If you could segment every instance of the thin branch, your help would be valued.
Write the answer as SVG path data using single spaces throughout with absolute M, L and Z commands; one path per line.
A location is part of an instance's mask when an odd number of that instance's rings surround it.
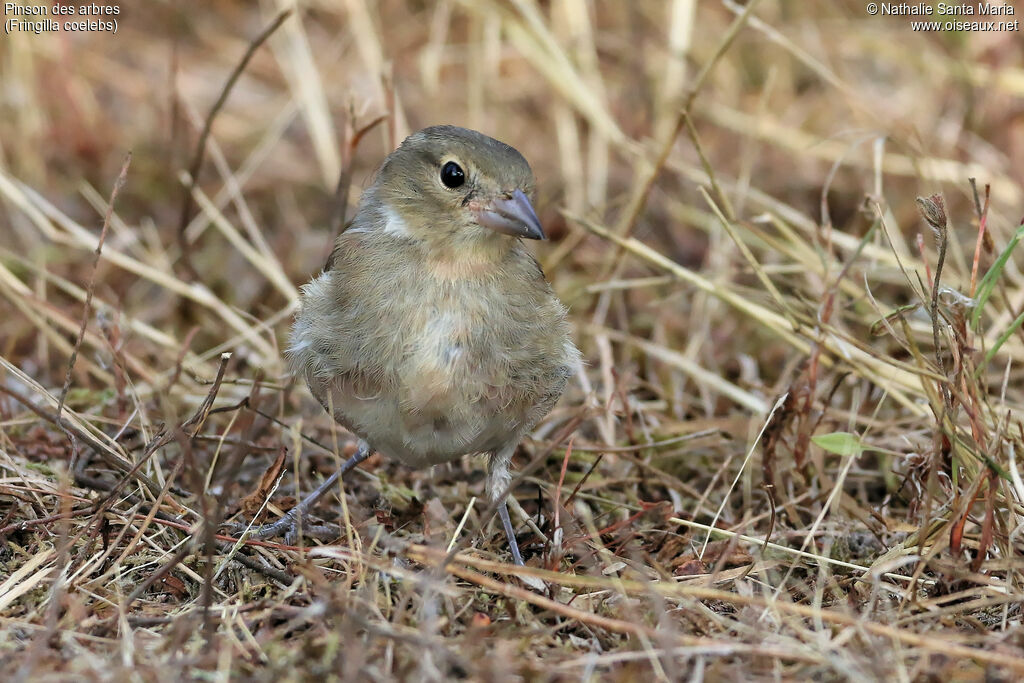
M 72 471 L 77 460 L 78 447 L 74 434 L 65 426 L 62 415 L 66 397 L 70 388 L 74 368 L 81 345 L 83 341 L 91 311 L 91 307 L 95 286 L 96 276 L 104 242 L 109 228 L 115 202 L 120 191 L 126 182 L 127 174 L 132 158 L 130 150 L 125 158 L 118 176 L 112 189 L 99 238 L 94 252 L 94 256 L 86 294 L 81 322 L 76 339 L 70 356 L 63 386 L 58 401 L 56 413 L 56 424 L 68 437 L 72 445 Z
M 226 101 L 238 79 L 259 47 L 273 34 L 290 15 L 292 10 L 288 8 L 279 13 L 275 19 L 253 40 L 237 65 L 230 75 L 205 120 L 189 170 L 189 182 L 184 191 L 178 229 L 178 237 L 182 262 L 192 277 L 197 279 L 197 274 L 191 261 L 190 252 L 190 245 L 186 236 L 186 229 L 190 220 L 193 206 L 193 194 L 204 159 L 207 140 L 211 132 L 214 120 Z

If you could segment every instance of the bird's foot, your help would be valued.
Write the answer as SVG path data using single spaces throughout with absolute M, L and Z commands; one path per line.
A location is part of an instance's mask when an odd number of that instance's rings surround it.
M 248 532 L 248 538 L 263 540 L 283 534 L 286 544 L 293 545 L 298 539 L 300 528 L 303 535 L 322 540 L 332 540 L 338 538 L 341 532 L 338 525 L 308 522 L 308 514 L 319 499 L 328 491 L 334 487 L 342 476 L 368 457 L 371 452 L 368 444 L 364 441 L 360 441 L 357 451 L 338 469 L 297 505 L 275 522 L 251 527 L 242 523 L 231 528 L 239 534 Z
M 295 545 L 301 535 L 323 541 L 330 541 L 338 538 L 342 534 L 339 525 L 314 521 L 307 515 L 303 515 L 299 508 L 294 508 L 276 521 L 259 525 L 253 525 L 238 523 L 227 525 L 228 530 L 239 537 L 244 533 L 248 539 L 265 540 L 279 536 L 283 536 L 284 543 L 288 545 Z

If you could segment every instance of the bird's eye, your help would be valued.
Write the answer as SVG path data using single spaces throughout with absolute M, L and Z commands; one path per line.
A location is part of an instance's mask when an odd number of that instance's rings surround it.
M 447 188 L 454 189 L 461 186 L 465 183 L 465 173 L 461 167 L 453 161 L 449 161 L 442 167 L 440 176 L 442 182 Z

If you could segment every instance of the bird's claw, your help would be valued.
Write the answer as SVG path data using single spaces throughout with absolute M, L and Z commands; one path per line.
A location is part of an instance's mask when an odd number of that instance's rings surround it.
M 245 533 L 247 538 L 257 540 L 265 540 L 283 535 L 284 544 L 295 545 L 299 538 L 300 527 L 303 536 L 323 541 L 328 541 L 338 538 L 341 532 L 339 525 L 312 521 L 308 516 L 299 516 L 294 509 L 273 522 L 257 525 L 251 525 L 243 523 L 233 523 L 225 527 L 238 537 Z
M 337 525 L 309 521 L 308 513 L 322 496 L 334 487 L 342 476 L 368 457 L 371 453 L 369 445 L 364 441 L 360 441 L 357 451 L 337 470 L 326 479 L 304 499 L 275 522 L 255 526 L 241 525 L 242 533 L 248 531 L 248 537 L 263 541 L 283 533 L 286 545 L 294 545 L 298 539 L 300 527 L 304 536 L 326 541 L 338 538 L 342 533 Z

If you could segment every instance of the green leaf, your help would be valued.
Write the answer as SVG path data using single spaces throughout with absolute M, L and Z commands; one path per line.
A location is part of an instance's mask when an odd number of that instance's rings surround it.
M 976 304 L 971 319 L 972 328 L 977 329 L 982 310 L 994 289 L 995 285 L 1005 266 L 1012 252 L 1024 236 L 1024 224 L 1021 224 L 1012 238 L 996 260 L 982 278 L 975 294 Z
M 866 448 L 857 435 L 846 432 L 836 432 L 832 433 L 813 436 L 811 440 L 814 444 L 829 452 L 843 456 L 859 456 Z
M 975 373 L 975 377 L 980 377 L 981 372 L 984 370 L 1001 347 L 1024 323 L 1024 312 L 1022 312 L 1010 325 L 1007 329 L 1002 332 L 990 349 L 986 353 L 983 361 L 978 367 Z

